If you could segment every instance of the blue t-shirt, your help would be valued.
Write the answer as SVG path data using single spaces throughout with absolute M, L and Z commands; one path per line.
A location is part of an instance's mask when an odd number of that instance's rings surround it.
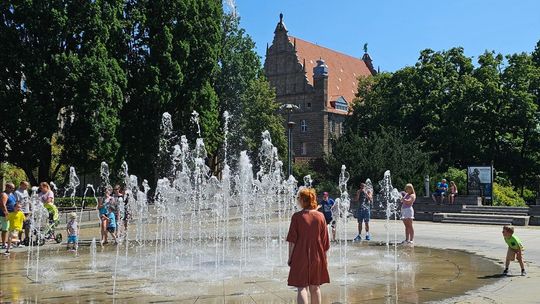
M 114 212 L 109 212 L 107 216 L 108 216 L 109 220 L 108 226 L 106 227 L 111 228 L 116 228 L 116 220 Z
M 438 193 L 447 192 L 448 188 L 448 185 L 445 183 L 439 182 L 438 181 L 437 186 L 436 192 Z
M 321 205 L 321 208 L 319 209 L 324 215 L 326 220 L 328 221 L 332 220 L 332 213 L 331 209 L 332 207 L 335 203 L 333 199 L 329 198 L 328 201 L 322 200 L 319 205 Z
M 16 201 L 16 197 L 12 194 L 8 194 L 4 192 L 8 197 L 6 203 L 6 207 L 8 212 L 13 212 L 15 209 Z M 5 215 L 2 210 L 1 208 L 0 210 L 0 216 L 5 217 Z

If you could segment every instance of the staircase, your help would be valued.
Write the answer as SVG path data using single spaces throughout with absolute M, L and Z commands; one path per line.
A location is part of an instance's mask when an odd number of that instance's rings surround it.
M 508 225 L 523 226 L 528 226 L 530 218 L 528 207 L 506 207 L 484 206 L 476 206 L 464 205 L 460 213 L 433 213 L 433 222 L 453 223 L 476 224 Z

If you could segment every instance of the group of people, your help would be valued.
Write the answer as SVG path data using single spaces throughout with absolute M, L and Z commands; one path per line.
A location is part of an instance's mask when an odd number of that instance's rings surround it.
M 328 231 L 328 224 L 331 228 L 332 241 L 336 241 L 336 220 L 333 216 L 339 208 L 329 196 L 329 192 L 324 192 L 322 200 L 318 203 L 314 189 L 304 188 L 299 191 L 298 198 L 298 206 L 301 210 L 293 214 L 286 240 L 289 244 L 289 253 L 288 264 L 290 268 L 288 279 L 288 285 L 297 288 L 297 303 L 307 303 L 310 296 L 312 303 L 322 303 L 320 285 L 330 282 L 328 269 L 327 252 L 330 248 L 330 243 Z M 356 212 L 359 232 L 356 241 L 361 240 L 362 222 L 366 225 L 366 240 L 370 240 L 369 229 L 369 223 L 373 196 L 372 189 L 368 189 L 364 183 L 361 183 L 355 198 L 359 204 Z M 406 240 L 402 243 L 413 243 L 414 231 L 412 224 L 414 217 L 413 206 L 416 196 L 413 185 L 407 184 L 401 198 L 401 217 L 405 225 Z
M 289 244 L 288 264 L 290 268 L 288 279 L 288 285 L 297 288 L 297 303 L 308 303 L 310 297 L 312 303 L 317 304 L 322 302 L 320 285 L 330 282 L 328 269 L 327 252 L 330 248 L 328 225 L 330 225 L 332 233 L 332 241 L 335 241 L 336 227 L 336 220 L 331 216 L 336 207 L 335 201 L 330 198 L 328 193 L 324 191 L 322 201 L 318 204 L 315 189 L 303 188 L 298 193 L 298 206 L 301 210 L 293 214 L 286 240 Z M 401 217 L 405 226 L 405 243 L 413 244 L 414 231 L 412 223 L 414 218 L 414 212 L 413 205 L 416 199 L 415 191 L 412 184 L 405 185 L 405 191 L 401 192 Z M 525 276 L 526 272 L 523 260 L 523 246 L 521 241 L 514 233 L 514 228 L 510 226 L 504 226 L 502 231 L 503 237 L 508 247 L 503 275 L 508 275 L 510 262 L 517 259 L 521 268 L 521 275 Z M 373 199 L 371 189 L 367 189 L 365 184 L 361 184 L 356 195 L 359 205 L 357 212 L 359 228 L 359 234 L 355 239 L 360 241 L 361 237 L 362 222 L 366 223 L 366 239 L 369 240 L 369 226 L 370 210 Z
M 371 240 L 369 223 L 371 216 L 371 211 L 373 204 L 373 189 L 368 188 L 365 183 L 361 183 L 357 191 L 354 199 L 357 204 L 357 209 L 353 211 L 354 215 L 358 222 L 358 234 L 353 241 L 362 241 L 363 224 L 365 228 L 365 241 Z M 414 232 L 413 224 L 414 214 L 413 204 L 416 199 L 416 195 L 412 184 L 405 185 L 405 191 L 401 192 L 401 219 L 403 220 L 405 228 L 405 240 L 401 243 L 406 244 L 413 244 Z M 335 217 L 339 212 L 334 200 L 330 198 L 328 192 L 324 192 L 322 199 L 318 204 L 317 209 L 323 213 L 326 223 L 331 227 L 332 235 L 332 242 L 336 241 L 336 227 L 337 225 Z
M 119 185 L 115 185 L 111 190 L 110 186 L 105 189 L 104 196 L 98 200 L 98 210 L 100 221 L 100 226 L 101 238 L 100 242 L 102 246 L 108 243 L 108 238 L 109 234 L 112 236 L 114 244 L 118 244 L 119 233 L 123 233 L 127 230 L 128 218 L 129 213 L 127 211 L 127 201 L 124 197 L 122 189 Z M 118 222 L 121 220 L 123 225 Z
M 456 184 L 453 180 L 448 184 L 446 179 L 442 179 L 441 181 L 436 183 L 436 188 L 432 195 L 432 198 L 435 203 L 444 203 L 445 197 L 448 197 L 448 200 L 449 204 L 454 204 L 456 198 L 458 194 L 458 189 Z
M 26 181 L 22 181 L 17 189 L 13 183 L 6 183 L 4 191 L 0 194 L 0 215 L 1 243 L 2 249 L 5 249 L 5 255 L 9 255 L 12 247 L 23 247 L 29 244 L 32 231 L 32 207 L 28 191 L 30 184 Z M 48 183 L 42 182 L 39 187 L 39 199 L 48 213 L 48 232 L 54 231 L 55 226 L 58 224 L 59 214 L 58 209 L 54 203 L 54 195 Z

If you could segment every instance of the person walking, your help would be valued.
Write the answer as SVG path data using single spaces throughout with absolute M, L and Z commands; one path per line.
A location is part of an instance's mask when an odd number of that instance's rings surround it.
M 287 285 L 297 287 L 297 302 L 301 304 L 308 303 L 308 290 L 311 296 L 311 303 L 316 304 L 321 303 L 322 299 L 320 285 L 330 282 L 327 261 L 327 252 L 330 247 L 329 238 L 325 219 L 323 214 L 317 211 L 317 205 L 316 194 L 313 189 L 304 188 L 299 191 L 298 202 L 301 210 L 293 214 L 288 234 L 286 239 L 289 244 L 289 255 L 288 264 L 290 268 Z

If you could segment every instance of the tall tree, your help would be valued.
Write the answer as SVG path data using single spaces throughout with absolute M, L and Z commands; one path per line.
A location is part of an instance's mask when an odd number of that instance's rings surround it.
M 1 81 L 0 96 L 2 105 L 0 114 L 3 118 L 0 131 L 8 149 L 6 160 L 24 169 L 33 183 L 53 179 L 61 163 L 51 169 L 51 144 L 55 135 L 61 135 L 62 131 L 73 131 L 79 140 L 64 141 L 64 160 L 79 164 L 79 160 L 86 164 L 87 156 L 102 157 L 112 157 L 115 147 L 106 147 L 107 143 L 96 148 L 100 141 L 96 134 L 102 133 L 104 140 L 114 141 L 114 113 L 110 113 L 108 106 L 117 107 L 122 95 L 122 73 L 108 56 L 108 52 L 103 47 L 112 20 L 103 19 L 107 10 L 118 5 L 119 1 L 107 0 L 86 2 L 61 0 L 45 1 L 5 1 L 0 4 L 2 19 L 0 26 L 0 58 Z M 70 127 L 71 123 L 87 126 L 83 147 L 82 135 Z M 91 131 L 88 125 L 101 124 Z M 85 153 L 77 155 L 76 151 Z
M 219 60 L 220 70 L 216 83 L 216 88 L 219 98 L 220 112 L 228 111 L 231 116 L 229 121 L 228 156 L 233 162 L 243 149 L 255 154 L 261 143 L 261 131 L 269 130 L 274 144 L 282 155 L 285 151 L 285 133 L 281 116 L 277 113 L 278 106 L 275 100 L 275 93 L 271 90 L 262 70 L 260 59 L 255 50 L 255 43 L 239 24 L 240 18 L 233 12 L 223 15 L 222 24 L 221 56 Z
M 129 76 L 128 83 L 128 99 L 121 116 L 122 122 L 122 153 L 131 165 L 130 170 L 135 174 L 154 181 L 161 173 L 155 171 L 155 160 L 158 153 L 161 116 L 163 112 L 168 112 L 172 115 L 175 131 L 180 134 L 186 134 L 192 139 L 198 136 L 190 121 L 191 114 L 194 110 L 200 113 L 202 135 L 205 139 L 209 153 L 214 154 L 220 139 L 219 122 L 220 122 L 217 105 L 217 96 L 213 88 L 218 69 L 219 44 L 221 35 L 220 24 L 222 9 L 220 1 L 187 0 L 161 1 L 142 0 L 127 5 L 126 14 L 133 17 L 128 26 L 131 37 L 129 44 L 127 68 Z
M 73 8 L 76 12 L 71 13 L 76 17 L 71 19 L 71 24 L 81 26 L 80 31 L 84 33 L 82 39 L 79 44 L 78 69 L 70 72 L 78 77 L 74 88 L 76 92 L 68 107 L 62 112 L 64 119 L 59 143 L 63 145 L 61 159 L 63 163 L 76 165 L 79 172 L 86 173 L 94 173 L 102 160 L 110 163 L 115 159 L 119 148 L 118 131 L 119 121 L 118 114 L 123 104 L 123 95 L 126 85 L 125 73 L 106 47 L 110 43 L 111 33 L 118 32 L 120 27 L 117 17 L 122 10 L 122 0 L 99 0 L 94 2 L 86 2 Z

